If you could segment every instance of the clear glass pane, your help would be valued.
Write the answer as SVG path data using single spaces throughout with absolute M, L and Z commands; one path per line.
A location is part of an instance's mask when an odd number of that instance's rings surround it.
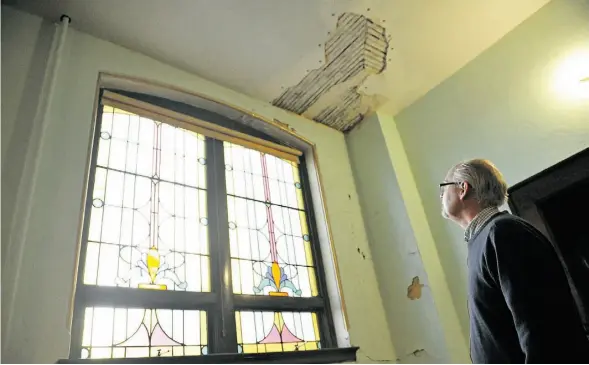
M 170 290 L 210 291 L 209 274 L 208 223 L 206 193 L 206 161 L 204 137 L 189 131 L 135 115 L 122 110 L 104 106 L 94 184 L 84 279 L 84 284 L 104 286 L 118 286 L 147 289 Z
M 207 338 L 206 334 L 207 324 L 206 311 L 124 308 L 100 307 L 87 307 L 85 313 L 83 332 L 81 358 L 112 358 L 169 356 L 189 354 L 198 355 L 206 352 Z
M 283 296 L 300 296 L 309 297 L 318 295 L 310 235 L 308 228 L 298 164 L 226 142 L 224 144 L 230 244 L 232 263 L 233 292 L 237 294 Z
M 310 312 L 262 312 L 236 311 L 236 324 L 238 348 L 238 352 L 249 353 L 276 352 L 307 350 L 314 350 L 320 348 L 320 337 L 317 318 L 317 314 Z

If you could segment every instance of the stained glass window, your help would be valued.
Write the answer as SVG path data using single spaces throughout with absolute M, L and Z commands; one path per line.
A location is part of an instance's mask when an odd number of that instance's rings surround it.
M 264 312 L 236 311 L 235 315 L 236 317 L 238 352 L 249 353 L 277 352 L 288 351 L 316 350 L 320 348 L 320 338 L 316 313 L 304 312 Z
M 194 310 L 178 310 L 104 307 L 87 307 L 85 311 L 82 343 L 81 358 L 117 358 L 171 356 L 199 355 L 208 353 L 207 342 L 207 319 L 206 312 Z
M 102 104 L 95 132 L 81 251 L 73 317 L 70 357 L 87 359 L 202 355 L 226 352 L 256 353 L 313 350 L 337 345 L 330 327 L 329 303 L 324 300 L 321 256 L 317 258 L 318 244 L 314 238 L 304 183 L 305 165 L 218 139 L 224 136 L 179 116 L 180 111 L 190 117 L 189 106 L 149 97 L 146 102 L 125 96 L 109 99 L 103 90 L 103 103 L 113 103 L 138 114 Z M 173 106 L 170 114 L 151 101 Z M 229 285 L 233 285 L 232 291 L 219 290 Z M 251 131 L 251 135 L 265 135 L 260 131 Z M 266 136 L 266 142 L 276 143 Z
M 201 135 L 163 123 L 138 116 L 122 110 L 104 106 L 102 117 L 92 199 L 84 275 L 84 283 L 89 285 L 126 287 L 163 290 L 210 291 L 207 216 L 205 138 Z
M 312 256 L 311 243 L 298 167 L 295 163 L 224 141 L 224 148 L 229 226 L 233 292 L 237 294 L 248 294 L 278 296 L 310 297 L 318 295 L 315 268 Z

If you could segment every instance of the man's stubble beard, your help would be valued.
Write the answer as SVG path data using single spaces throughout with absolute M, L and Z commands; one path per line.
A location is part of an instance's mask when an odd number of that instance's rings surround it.
M 444 201 L 441 201 L 441 207 L 442 205 L 441 213 L 442 217 L 446 219 L 449 219 L 450 217 L 448 211 L 448 209 Z
M 442 212 L 442 217 L 446 219 L 449 219 L 449 216 L 445 209 L 443 207 Z

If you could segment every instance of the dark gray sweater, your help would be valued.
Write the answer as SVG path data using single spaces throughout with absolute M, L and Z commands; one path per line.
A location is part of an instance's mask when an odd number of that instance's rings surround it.
M 563 267 L 551 243 L 536 229 L 525 221 L 503 211 L 492 217 L 468 243 L 469 300 L 471 360 L 475 363 L 568 363 L 589 362 L 589 342 L 582 327 L 578 311 L 572 296 Z

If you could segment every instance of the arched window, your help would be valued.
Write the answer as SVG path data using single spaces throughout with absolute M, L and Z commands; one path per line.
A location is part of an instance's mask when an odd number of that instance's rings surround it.
M 309 191 L 303 153 L 256 130 L 191 106 L 149 96 L 102 90 L 95 128 L 76 290 L 70 358 L 116 358 L 195 355 L 219 353 L 252 353 L 297 351 L 337 347 Z

